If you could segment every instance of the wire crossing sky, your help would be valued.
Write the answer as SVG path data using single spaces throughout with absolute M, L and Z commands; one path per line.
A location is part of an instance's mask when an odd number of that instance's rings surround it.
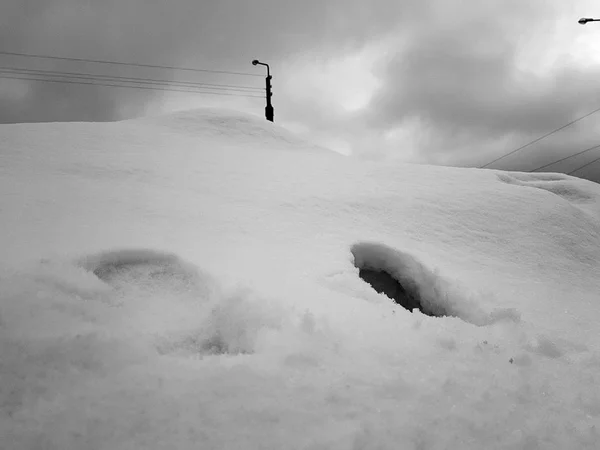
M 44 59 L 68 61 L 83 62 L 102 64 L 127 66 L 149 68 L 156 68 L 180 71 L 199 72 L 222 74 L 236 75 L 254 77 L 261 76 L 257 74 L 207 69 L 184 67 L 177 66 L 157 65 L 138 63 L 91 59 L 82 58 L 66 57 L 33 54 L 13 52 L 0 51 L 0 55 L 18 56 L 28 58 Z
M 599 144 L 576 153 L 568 156 L 566 157 L 550 163 L 539 167 L 530 171 L 531 172 L 535 172 L 549 167 L 559 163 L 575 157 L 586 153 L 594 150 L 600 148 L 600 144 Z
M 480 167 L 481 168 L 485 168 L 496 162 L 501 160 L 518 152 L 528 147 L 533 144 L 538 142 L 582 120 L 600 111 L 600 107 L 554 130 L 508 153 L 504 155 L 499 157 L 492 161 Z M 555 164 L 553 163 L 548 165 Z
M 68 84 L 109 87 L 118 88 L 125 88 L 171 92 L 180 92 L 198 94 L 218 95 L 227 96 L 232 96 L 263 99 L 263 96 L 242 94 L 236 93 L 218 92 L 194 89 L 183 89 L 154 87 L 141 85 L 142 84 L 120 84 L 104 82 L 84 81 L 79 81 L 55 79 L 16 76 L 12 75 L 0 75 L 0 78 L 27 81 Z
M 243 86 L 203 83 L 197 82 L 170 80 L 163 79 L 141 78 L 98 74 L 75 72 L 60 72 L 41 70 L 0 66 L 0 73 L 18 74 L 25 75 L 37 75 L 51 77 L 65 77 L 79 79 L 88 79 L 114 81 L 120 81 L 144 84 L 151 84 L 186 87 L 195 87 L 207 89 L 214 89 L 227 91 L 252 92 L 259 93 L 265 89 L 251 86 Z

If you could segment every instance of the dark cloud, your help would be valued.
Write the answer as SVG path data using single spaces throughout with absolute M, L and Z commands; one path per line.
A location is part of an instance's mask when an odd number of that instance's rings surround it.
M 456 11 L 445 7 L 439 2 L 429 2 L 430 10 L 417 24 L 404 32 L 405 38 L 395 54 L 380 69 L 382 84 L 364 117 L 369 128 L 386 132 L 408 121 L 418 120 L 428 137 L 420 142 L 420 161 L 465 165 L 483 164 L 598 107 L 597 99 L 589 93 L 600 91 L 600 66 L 580 68 L 565 54 L 559 55 L 554 64 L 540 72 L 526 57 L 543 62 L 544 54 L 554 52 L 552 36 L 560 22 L 568 21 L 575 28 L 577 17 L 565 16 L 557 3 L 534 1 L 526 3 L 481 1 Z M 494 166 L 525 170 L 587 147 L 599 127 L 589 120 L 587 129 L 581 129 L 567 141 L 559 136 L 554 136 Z M 538 44 L 527 53 L 525 46 L 536 38 Z
M 467 34 L 461 36 L 451 33 L 426 36 L 414 41 L 410 48 L 396 56 L 389 64 L 385 76 L 385 87 L 374 99 L 379 108 L 373 112 L 373 123 L 388 125 L 412 116 L 418 116 L 426 119 L 442 129 L 453 130 L 467 130 L 475 135 L 492 136 L 509 132 L 542 132 L 547 130 L 548 124 L 564 122 L 574 115 L 590 108 L 595 104 L 588 93 L 600 89 L 600 70 L 589 70 L 583 73 L 577 68 L 562 67 L 543 75 L 525 73 L 520 71 L 515 60 L 517 47 L 516 42 L 502 42 L 500 48 L 482 54 L 479 48 L 482 42 L 473 41 L 474 37 Z
M 293 1 L 289 0 L 260 0 L 249 2 L 238 0 L 203 1 L 193 0 L 156 1 L 138 0 L 9 0 L 0 6 L 0 50 L 165 65 L 177 65 L 239 71 L 253 71 L 249 61 L 257 57 L 267 59 L 276 65 L 277 61 L 316 46 L 325 51 L 357 45 L 394 21 L 390 15 L 382 14 L 384 5 L 390 11 L 389 2 L 381 1 L 369 6 L 362 1 L 322 0 Z M 51 84 L 31 83 L 31 92 L 23 103 L 3 102 L 0 119 L 4 121 L 43 120 L 103 120 L 122 117 L 122 111 L 140 111 L 149 99 L 161 95 L 146 91 L 128 91 L 89 87 L 79 89 Z M 46 61 L 0 56 L 1 65 L 60 71 L 79 71 L 133 77 L 175 78 L 205 82 L 224 81 L 239 84 L 241 80 L 260 87 L 263 80 L 173 72 L 148 69 L 115 67 L 59 61 Z

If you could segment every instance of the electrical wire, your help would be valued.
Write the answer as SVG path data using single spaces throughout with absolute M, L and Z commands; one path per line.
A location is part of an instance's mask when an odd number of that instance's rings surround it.
M 191 89 L 177 89 L 156 87 L 135 85 L 125 85 L 117 84 L 99 83 L 80 81 L 49 79 L 39 78 L 23 77 L 4 75 L 0 75 L 0 78 L 21 80 L 28 81 L 59 83 L 67 84 L 88 85 L 108 87 L 127 88 L 149 90 L 175 92 L 179 92 L 201 94 L 242 97 L 263 99 L 263 96 L 239 94 L 235 93 L 219 92 L 203 91 Z
M 569 159 L 580 155 L 586 153 L 595 149 L 600 148 L 600 144 L 595 146 L 594 146 L 561 159 L 537 168 L 530 171 L 528 172 L 535 172 L 542 169 L 546 168 L 564 161 Z
M 498 158 L 478 168 L 485 168 L 496 162 L 509 156 L 533 144 L 538 142 L 547 137 L 572 125 L 581 120 L 594 114 L 600 110 L 600 107 L 554 130 L 526 144 Z
M 235 91 L 253 93 L 259 93 L 265 89 L 261 88 L 246 86 L 226 85 L 196 82 L 178 81 L 172 81 L 160 79 L 139 78 L 76 72 L 71 72 L 53 71 L 12 67 L 4 67 L 0 66 L 0 73 L 6 73 L 26 75 L 71 78 L 90 80 L 98 80 L 145 84 L 184 87 L 196 87 L 206 89 L 215 89 L 227 91 Z
M 125 66 L 138 67 L 153 68 L 175 70 L 184 71 L 199 72 L 216 73 L 223 74 L 244 76 L 261 77 L 262 75 L 252 73 L 205 69 L 163 65 L 157 65 L 137 63 L 129 63 L 116 61 L 89 59 L 84 58 L 62 57 L 27 53 L 0 51 L 1 55 L 15 56 L 42 59 L 59 60 L 79 62 L 87 62 L 101 64 L 118 65 Z
M 567 175 L 571 175 L 580 170 L 597 162 L 600 161 L 600 157 L 599 157 L 583 165 L 572 171 L 568 173 L 567 174 Z

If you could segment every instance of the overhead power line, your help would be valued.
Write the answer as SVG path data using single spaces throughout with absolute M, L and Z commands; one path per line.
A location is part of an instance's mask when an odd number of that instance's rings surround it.
M 265 89 L 249 86 L 226 85 L 197 82 L 179 81 L 173 81 L 162 79 L 140 78 L 76 72 L 71 72 L 53 71 L 12 67 L 4 67 L 0 66 L 0 73 L 18 74 L 30 76 L 42 76 L 68 78 L 91 80 L 112 81 L 130 83 L 136 83 L 150 85 L 156 85 L 173 86 L 189 88 L 199 88 L 212 90 L 235 91 L 260 94 Z
M 572 171 L 568 173 L 567 174 L 567 175 L 571 175 L 580 170 L 597 162 L 600 161 L 600 157 L 599 157 L 583 165 Z
M 553 134 L 566 128 L 587 117 L 600 111 L 600 107 L 554 130 L 526 144 L 482 166 L 479 168 L 485 168 L 496 162 L 522 150 L 531 145 L 540 141 Z
M 17 56 L 40 59 L 59 60 L 78 62 L 85 62 L 101 64 L 115 65 L 137 67 L 153 68 L 174 70 L 196 72 L 201 72 L 222 74 L 257 77 L 261 75 L 244 72 L 236 72 L 230 71 L 195 68 L 177 66 L 159 65 L 136 63 L 131 63 L 116 61 L 91 59 L 68 57 L 63 57 L 26 53 L 14 52 L 0 51 L 1 55 Z
M 600 144 L 595 146 L 594 146 L 566 157 L 545 165 L 532 170 L 529 172 L 535 172 L 542 169 L 546 168 L 559 163 L 588 152 L 594 150 L 598 148 L 600 148 Z
M 211 91 L 204 91 L 197 89 L 176 89 L 164 87 L 158 87 L 138 85 L 130 84 L 131 85 L 104 83 L 54 79 L 13 76 L 5 74 L 0 74 L 0 78 L 21 80 L 28 81 L 44 82 L 69 84 L 101 86 L 105 87 L 126 88 L 161 91 L 190 93 L 229 96 L 245 97 L 263 99 L 263 96 L 253 95 L 248 95 L 240 93 L 217 92 Z

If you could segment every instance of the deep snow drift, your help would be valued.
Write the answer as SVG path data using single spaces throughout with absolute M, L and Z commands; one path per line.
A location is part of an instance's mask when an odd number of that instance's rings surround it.
M 115 123 L 0 125 L 0 447 L 8 449 L 258 448 L 279 449 L 474 449 L 491 448 L 596 449 L 600 447 L 600 185 L 563 175 L 360 162 L 314 146 L 261 119 L 225 111 L 207 110 Z M 387 271 L 438 318 L 405 310 L 358 277 L 360 268 Z

